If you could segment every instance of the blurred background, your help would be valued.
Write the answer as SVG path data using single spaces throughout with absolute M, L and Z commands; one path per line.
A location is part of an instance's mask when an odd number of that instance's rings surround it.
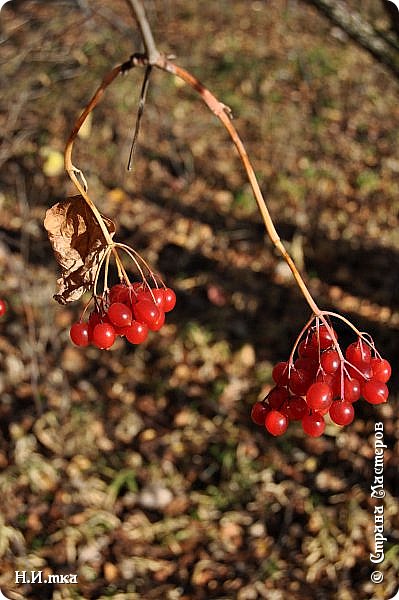
M 162 330 L 137 349 L 120 340 L 110 352 L 72 347 L 68 327 L 78 319 L 84 303 L 59 306 L 52 298 L 59 272 L 42 224 L 47 207 L 75 192 L 63 170 L 63 148 L 75 121 L 106 73 L 142 47 L 136 27 L 123 0 L 11 1 L 0 13 L 0 294 L 10 308 L 0 323 L 0 589 L 11 598 L 174 600 L 385 599 L 394 595 L 399 585 L 397 372 L 393 377 L 389 405 L 372 406 L 357 402 L 355 422 L 345 429 L 329 425 L 322 439 L 305 438 L 299 425 L 292 424 L 283 438 L 273 438 L 250 422 L 251 405 L 272 387 L 272 365 L 286 358 L 310 311 L 265 233 L 241 165 L 225 131 L 193 92 L 164 72 L 153 72 L 132 173 L 126 170 L 143 73 L 139 68 L 114 81 L 75 143 L 74 162 L 87 176 L 91 195 L 103 213 L 116 221 L 118 240 L 133 245 L 177 292 L 178 302 Z M 399 134 L 397 14 L 387 11 L 388 2 L 337 2 L 343 15 L 354 15 L 369 35 L 376 37 L 385 57 L 362 47 L 327 15 L 329 2 L 152 0 L 145 3 L 158 47 L 202 80 L 232 111 L 280 234 L 321 306 L 343 314 L 374 337 L 377 347 L 396 369 L 398 348 L 399 239 L 398 234 Z M 369 494 L 374 480 L 374 421 L 384 422 L 385 458 L 385 559 L 381 566 L 385 581 L 378 586 L 371 582 L 375 500 Z M 16 585 L 15 570 L 78 575 L 79 585 Z M 348 330 L 337 327 L 344 344 L 353 341 Z

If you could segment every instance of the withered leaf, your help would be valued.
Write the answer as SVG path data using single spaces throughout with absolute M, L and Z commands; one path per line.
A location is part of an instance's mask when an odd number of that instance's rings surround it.
M 62 272 L 61 277 L 57 280 L 58 290 L 53 298 L 61 304 L 65 304 L 79 299 L 83 293 L 92 287 L 97 267 L 107 247 L 107 243 L 99 225 L 91 210 L 81 195 L 77 195 L 57 203 L 47 210 L 44 222 L 45 227 L 57 261 L 60 265 Z M 111 236 L 115 234 L 115 224 L 110 219 L 102 217 Z

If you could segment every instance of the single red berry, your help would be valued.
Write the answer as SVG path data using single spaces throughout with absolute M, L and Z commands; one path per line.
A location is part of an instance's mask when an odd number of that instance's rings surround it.
M 316 375 L 318 368 L 318 363 L 314 358 L 306 357 L 300 357 L 295 360 L 294 366 L 296 370 L 302 369 L 302 370 L 306 371 L 311 374 L 312 378 Z
M 156 325 L 157 322 L 160 316 L 160 312 L 153 302 L 146 299 L 138 300 L 133 309 L 135 317 L 137 321 L 144 323 L 149 327 Z
M 338 369 L 341 363 L 339 355 L 337 351 L 333 349 L 328 349 L 321 354 L 320 364 L 323 369 L 326 373 L 334 374 Z
M 362 395 L 366 401 L 372 404 L 378 404 L 386 402 L 389 394 L 386 384 L 375 379 L 371 379 L 365 382 L 361 387 Z
M 130 325 L 132 321 L 132 312 L 129 307 L 121 302 L 116 302 L 110 305 L 107 313 L 108 317 L 112 324 L 119 328 L 125 327 Z
M 110 304 L 120 302 L 129 304 L 130 300 L 130 292 L 129 288 L 126 284 L 120 283 L 115 285 L 110 289 L 109 294 L 109 300 Z
M 73 343 L 78 346 L 83 347 L 88 346 L 89 342 L 89 327 L 88 323 L 79 322 L 72 325 L 70 329 L 70 337 Z
M 288 399 L 289 395 L 288 390 L 284 387 L 276 387 L 271 390 L 267 396 L 267 400 L 269 404 L 272 409 L 277 409 L 279 410 Z
M 155 304 L 160 310 L 164 311 L 165 297 L 165 290 L 162 288 L 155 288 L 151 290 L 146 290 L 138 294 L 138 299 L 145 299 L 149 300 Z
M 4 315 L 7 311 L 7 306 L 6 302 L 2 299 L 0 299 L 0 317 Z
M 345 357 L 348 362 L 361 369 L 365 366 L 370 364 L 371 358 L 371 350 L 368 344 L 361 339 L 358 339 L 357 341 L 350 344 L 347 348 L 345 353 Z
M 307 371 L 300 369 L 292 369 L 290 374 L 289 385 L 290 390 L 294 395 L 298 395 L 300 396 L 305 395 L 308 389 L 311 384 L 313 379 L 313 375 Z
M 342 400 L 342 392 L 343 394 L 343 399 L 349 402 L 355 402 L 360 399 L 361 393 L 361 386 L 359 380 L 354 377 L 349 378 L 345 375 L 343 382 L 343 391 L 341 388 L 341 380 L 339 377 L 336 381 L 334 385 L 334 389 L 335 395 L 340 397 Z
M 279 436 L 285 433 L 288 427 L 288 418 L 283 414 L 279 411 L 275 410 L 272 410 L 266 414 L 265 421 L 265 426 L 268 432 L 275 436 Z
M 373 378 L 379 381 L 384 383 L 388 382 L 391 376 L 392 369 L 390 363 L 385 359 L 376 357 L 371 359 L 371 366 L 373 374 Z
M 334 402 L 331 406 L 329 412 L 330 417 L 333 422 L 341 426 L 349 425 L 353 421 L 355 412 L 354 411 L 353 404 L 350 402 L 340 400 Z
M 163 326 L 165 322 L 165 313 L 160 307 L 159 309 L 159 316 L 157 319 L 151 326 L 149 324 L 149 328 L 153 331 L 159 331 Z
M 324 432 L 325 428 L 325 422 L 323 416 L 316 412 L 309 414 L 305 415 L 302 419 L 302 425 L 304 432 L 308 435 L 312 437 L 317 437 L 321 436 Z
M 96 325 L 102 322 L 102 320 L 101 316 L 98 312 L 94 311 L 90 314 L 88 321 L 89 337 L 89 342 L 92 342 L 92 337 L 94 329 Z
M 288 381 L 288 363 L 282 361 L 277 363 L 274 367 L 272 371 L 272 377 L 276 384 L 281 385 L 286 385 Z
M 300 396 L 291 396 L 288 401 L 287 406 L 287 414 L 289 419 L 297 421 L 302 419 L 305 415 L 309 413 L 309 408 L 304 398 Z
M 133 320 L 130 326 L 123 328 L 121 331 L 128 341 L 133 344 L 139 344 L 145 341 L 147 337 L 148 333 L 148 328 L 146 324 Z
M 314 329 L 311 339 L 311 344 L 318 349 L 323 350 L 331 347 L 338 338 L 337 334 L 331 327 L 328 331 L 324 324 L 320 324 L 320 326 Z
M 176 302 L 176 296 L 174 291 L 170 288 L 165 288 L 164 291 L 164 304 L 163 309 L 166 313 L 167 312 L 171 311 L 175 306 Z
M 262 402 L 256 402 L 253 406 L 251 412 L 251 418 L 254 423 L 260 426 L 265 426 L 265 418 L 267 414 L 270 410 L 270 407 L 266 403 Z
M 315 382 L 320 382 L 325 383 L 330 386 L 333 390 L 335 393 L 336 382 L 339 381 L 339 377 L 337 377 L 337 372 L 336 374 L 326 373 L 321 370 L 317 373 L 315 380 Z
M 316 346 L 315 346 L 311 343 L 311 339 L 306 340 L 302 340 L 299 345 L 298 348 L 298 356 L 302 358 L 307 358 L 314 359 L 318 358 L 318 351 Z
M 114 327 L 109 323 L 98 323 L 94 328 L 92 336 L 92 343 L 96 346 L 101 349 L 106 349 L 110 348 L 113 344 L 115 340 L 116 335 Z
M 322 382 L 316 382 L 311 385 L 308 390 L 306 394 L 306 401 L 309 407 L 314 410 L 325 410 L 329 408 L 333 400 L 333 391 L 331 387 L 327 384 Z

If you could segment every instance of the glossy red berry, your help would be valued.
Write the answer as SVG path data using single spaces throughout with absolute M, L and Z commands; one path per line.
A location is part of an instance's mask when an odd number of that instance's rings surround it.
M 303 369 L 292 369 L 290 375 L 289 383 L 289 387 L 292 393 L 300 396 L 305 395 L 313 379 L 312 373 L 308 372 Z
M 277 363 L 274 367 L 272 371 L 272 377 L 276 384 L 281 385 L 286 385 L 288 381 L 288 363 L 282 361 Z
M 318 351 L 317 347 L 313 344 L 312 345 L 311 340 L 310 338 L 307 340 L 302 340 L 299 345 L 298 348 L 298 356 L 302 358 L 306 358 L 317 359 L 318 357 Z
M 312 437 L 317 437 L 321 436 L 324 432 L 325 428 L 325 422 L 324 417 L 316 412 L 306 415 L 302 419 L 302 425 L 304 432 L 308 435 Z
M 160 316 L 160 311 L 151 300 L 143 299 L 137 302 L 134 306 L 134 315 L 137 321 L 144 323 L 149 327 L 156 325 L 157 322 Z
M 333 422 L 341 426 L 349 425 L 353 421 L 355 412 L 354 411 L 353 405 L 351 402 L 343 401 L 339 400 L 334 402 L 331 406 L 329 412 L 330 417 Z
M 130 326 L 123 328 L 122 331 L 128 341 L 133 344 L 139 344 L 145 341 L 147 337 L 148 333 L 148 328 L 146 324 L 133 320 Z
M 164 304 L 163 308 L 164 312 L 168 312 L 172 310 L 175 306 L 176 302 L 176 296 L 174 291 L 170 288 L 165 288 L 164 291 Z
M 269 393 L 267 397 L 267 401 L 271 408 L 279 410 L 288 399 L 289 395 L 288 390 L 284 387 L 274 387 Z
M 333 374 L 337 371 L 340 365 L 340 359 L 339 355 L 337 351 L 333 349 L 328 349 L 321 354 L 320 364 L 323 369 L 326 373 Z
M 159 331 L 163 326 L 165 322 L 165 312 L 161 309 L 159 307 L 159 315 L 156 321 L 150 325 L 149 324 L 149 328 L 153 331 Z
M 297 421 L 302 419 L 305 415 L 309 413 L 309 408 L 304 398 L 297 396 L 291 396 L 287 403 L 287 414 L 289 419 Z
M 130 300 L 131 293 L 128 286 L 125 284 L 120 283 L 115 285 L 110 289 L 109 294 L 109 300 L 110 304 L 120 302 L 129 304 Z
M 334 386 L 334 391 L 340 398 L 345 400 L 349 402 L 355 402 L 360 399 L 361 393 L 361 386 L 359 381 L 356 377 L 349 378 L 345 376 L 343 383 L 343 399 L 342 396 L 341 381 L 339 378 Z
M 146 290 L 138 294 L 138 300 L 146 299 L 152 302 L 162 311 L 164 311 L 165 297 L 165 290 L 162 288 L 155 288 L 151 290 Z
M 312 335 L 311 339 L 311 343 L 313 347 L 320 348 L 320 350 L 324 350 L 331 347 L 338 338 L 337 333 L 330 327 L 331 333 L 323 323 L 317 328 L 315 329 Z
M 253 406 L 251 412 L 251 418 L 254 423 L 260 426 L 265 426 L 265 418 L 269 411 L 270 413 L 270 407 L 266 403 L 262 402 L 256 402 Z
M 93 330 L 92 337 L 92 343 L 96 346 L 101 349 L 106 349 L 110 348 L 113 344 L 115 340 L 116 335 L 114 327 L 109 323 L 104 322 L 96 325 Z
M 84 347 L 88 346 L 89 342 L 89 324 L 79 322 L 72 325 L 70 329 L 70 337 L 73 343 L 77 346 Z
M 389 381 L 392 371 L 390 363 L 386 359 L 378 358 L 371 358 L 371 366 L 374 380 L 375 379 L 381 382 L 385 383 Z
M 388 397 L 389 392 L 386 384 L 375 379 L 371 379 L 363 384 L 361 389 L 363 398 L 371 404 L 378 404 L 386 402 Z
M 270 410 L 272 411 L 268 412 L 265 418 L 265 426 L 268 432 L 275 436 L 279 436 L 285 433 L 288 427 L 288 418 L 284 414 L 279 411 L 275 410 Z
M 357 341 L 350 344 L 347 348 L 345 353 L 345 357 L 348 362 L 361 369 L 365 366 L 370 364 L 371 358 L 371 350 L 368 344 L 359 338 Z
M 108 317 L 112 324 L 119 328 L 125 327 L 130 325 L 132 321 L 132 312 L 129 307 L 124 304 L 120 302 L 116 302 L 110 305 L 107 313 Z
M 0 299 L 0 317 L 4 315 L 7 311 L 7 306 L 6 302 L 2 299 Z
M 314 410 L 327 410 L 331 405 L 333 398 L 333 391 L 331 387 L 327 384 L 322 382 L 316 382 L 311 385 L 308 390 L 306 396 L 306 401 L 309 407 Z

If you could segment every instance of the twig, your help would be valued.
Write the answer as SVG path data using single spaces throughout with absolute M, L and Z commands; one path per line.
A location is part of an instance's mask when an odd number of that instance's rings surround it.
M 152 33 L 151 28 L 147 19 L 144 7 L 141 0 L 126 0 L 128 6 L 139 27 L 149 65 L 155 65 L 158 61 L 160 57 L 160 53 L 157 48 Z

